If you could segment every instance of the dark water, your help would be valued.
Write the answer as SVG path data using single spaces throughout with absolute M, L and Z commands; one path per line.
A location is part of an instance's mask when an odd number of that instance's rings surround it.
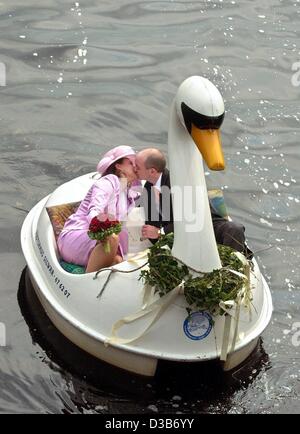
M 249 1 L 147 1 L 133 2 L 129 0 L 72 2 L 51 0 L 41 2 L 13 0 L 0 3 L 1 47 L 0 61 L 6 67 L 6 86 L 1 87 L 0 123 L 1 127 L 0 260 L 1 281 L 0 306 L 0 321 L 6 330 L 6 346 L 0 347 L 0 412 L 81 413 L 177 413 L 298 413 L 300 385 L 299 340 L 294 332 L 300 328 L 299 261 L 300 198 L 299 179 L 299 78 L 297 74 L 300 58 L 298 35 L 300 6 L 298 1 L 279 0 Z M 203 366 L 201 372 L 193 366 L 184 370 L 163 365 L 154 380 L 142 380 L 90 359 L 64 340 L 45 318 L 30 289 L 25 290 L 23 269 L 25 265 L 19 242 L 20 229 L 27 210 L 61 183 L 94 169 L 100 153 L 118 144 L 129 144 L 138 149 L 153 146 L 166 150 L 169 107 L 180 81 L 194 74 L 204 75 L 217 85 L 225 99 L 226 117 L 222 128 L 227 167 L 225 173 L 212 173 L 207 176 L 208 187 L 222 186 L 231 216 L 246 225 L 249 245 L 257 252 L 257 259 L 272 290 L 274 312 L 271 324 L 263 335 L 263 342 L 245 366 L 230 375 L 223 376 L 215 366 Z

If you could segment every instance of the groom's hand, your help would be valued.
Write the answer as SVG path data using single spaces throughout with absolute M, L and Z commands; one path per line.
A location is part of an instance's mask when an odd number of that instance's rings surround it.
M 158 239 L 160 234 L 159 232 L 159 228 L 156 227 L 151 225 L 144 225 L 142 228 L 142 236 L 143 238 Z

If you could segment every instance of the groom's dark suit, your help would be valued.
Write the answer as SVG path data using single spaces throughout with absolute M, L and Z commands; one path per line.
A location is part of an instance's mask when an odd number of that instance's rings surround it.
M 170 191 L 171 188 L 169 170 L 165 169 L 162 173 L 161 184 L 161 192 L 159 195 L 159 205 L 156 202 L 155 192 L 153 186 L 150 182 L 146 182 L 144 186 L 144 193 L 142 196 L 142 204 L 144 207 L 146 214 L 146 219 L 145 223 L 163 229 L 166 234 L 174 231 L 172 201 Z M 227 245 L 238 251 L 245 252 L 251 256 L 252 252 L 245 246 L 245 237 L 244 233 L 245 229 L 243 225 L 228 220 L 218 215 L 216 211 L 210 203 L 210 207 L 215 235 L 217 243 Z M 151 242 L 155 243 L 157 239 L 150 239 Z

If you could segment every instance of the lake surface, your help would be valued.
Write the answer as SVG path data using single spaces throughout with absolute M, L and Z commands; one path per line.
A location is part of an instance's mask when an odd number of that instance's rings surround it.
M 0 413 L 298 413 L 300 385 L 300 335 L 300 277 L 299 268 L 300 250 L 299 115 L 300 77 L 299 24 L 300 2 L 283 0 L 243 1 L 134 1 L 128 0 L 71 2 L 63 0 L 33 1 L 11 0 L 0 4 L 1 49 L 0 64 L 1 101 L 0 110 L 1 139 L 0 246 L 0 330 L 6 330 L 6 345 L 0 347 Z M 75 177 L 94 170 L 100 154 L 119 144 L 130 144 L 137 150 L 154 146 L 166 151 L 169 107 L 179 84 L 190 75 L 203 75 L 215 83 L 224 97 L 226 114 L 222 129 L 223 146 L 227 165 L 226 172 L 207 174 L 208 188 L 222 187 L 227 207 L 233 218 L 245 224 L 248 241 L 271 288 L 274 306 L 272 321 L 264 333 L 261 346 L 246 365 L 232 374 L 223 377 L 212 366 L 179 370 L 163 365 L 156 379 L 143 381 L 93 360 L 66 342 L 46 318 L 31 292 L 25 288 L 24 275 L 25 262 L 20 245 L 20 229 L 28 209 L 62 183 Z

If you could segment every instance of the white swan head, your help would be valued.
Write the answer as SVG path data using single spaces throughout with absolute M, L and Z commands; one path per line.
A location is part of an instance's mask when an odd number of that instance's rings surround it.
M 180 85 L 175 98 L 175 103 L 177 114 L 182 124 L 192 137 L 208 167 L 213 170 L 223 170 L 225 167 L 220 138 L 220 128 L 223 121 L 225 112 L 223 99 L 219 91 L 208 79 L 198 76 L 192 76 L 187 79 Z

